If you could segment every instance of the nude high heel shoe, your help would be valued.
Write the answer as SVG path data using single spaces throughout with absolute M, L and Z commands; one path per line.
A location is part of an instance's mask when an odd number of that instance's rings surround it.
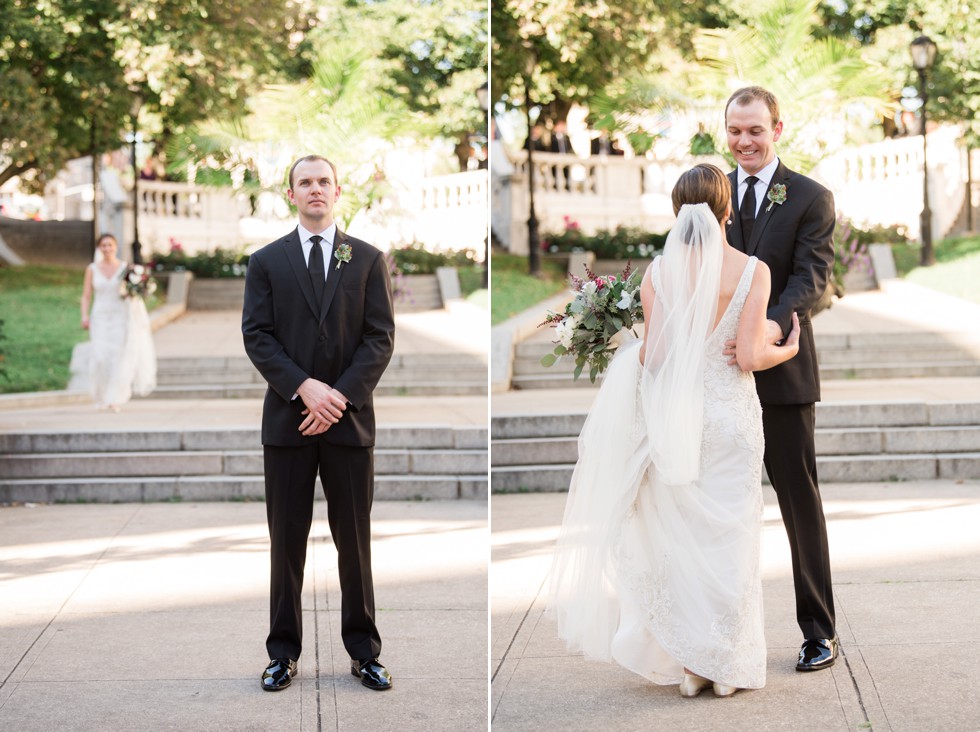
M 693 698 L 698 696 L 701 692 L 713 684 L 710 680 L 691 673 L 685 673 L 683 681 L 679 684 L 679 691 L 682 697 Z
M 729 686 L 713 682 L 713 691 L 716 697 L 728 697 L 734 695 L 738 689 L 737 687 Z

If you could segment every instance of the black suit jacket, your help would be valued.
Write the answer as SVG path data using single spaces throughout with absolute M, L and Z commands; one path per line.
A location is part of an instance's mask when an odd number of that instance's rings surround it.
M 832 192 L 810 179 L 789 169 L 780 161 L 771 181 L 769 190 L 776 184 L 786 185 L 786 200 L 781 204 L 772 204 L 766 197 L 762 199 L 749 243 L 743 240 L 738 209 L 737 170 L 728 174 L 732 187 L 733 223 L 727 226 L 728 242 L 737 249 L 757 257 L 769 266 L 771 274 L 771 293 L 766 316 L 780 325 L 785 336 L 791 329 L 793 311 L 799 314 L 801 329 L 798 356 L 775 367 L 755 374 L 758 394 L 764 404 L 809 404 L 820 400 L 819 372 L 811 322 L 811 310 L 827 287 L 834 259 L 832 238 L 836 217 Z
M 392 355 L 394 342 L 394 317 L 388 269 L 382 252 L 363 241 L 346 235 L 337 228 L 333 251 L 344 242 L 352 248 L 350 261 L 339 265 L 332 256 L 325 262 L 328 270 L 322 303 L 317 305 L 297 229 L 251 255 L 247 270 L 242 325 L 245 348 L 249 358 L 268 383 L 262 419 L 262 441 L 263 445 L 299 446 L 320 440 L 346 446 L 374 446 L 375 422 L 372 394 Z M 297 429 L 302 420 L 303 400 L 293 396 L 302 382 L 311 376 L 342 392 L 350 402 L 344 416 L 322 435 L 305 437 Z

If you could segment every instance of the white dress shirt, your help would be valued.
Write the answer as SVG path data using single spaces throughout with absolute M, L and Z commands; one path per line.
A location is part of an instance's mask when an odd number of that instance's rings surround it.
M 779 164 L 779 158 L 774 156 L 773 160 L 757 173 L 755 175 L 758 180 L 755 184 L 756 204 L 756 218 L 772 178 Z M 750 176 L 740 165 L 737 170 L 739 210 L 741 208 L 741 204 L 747 189 L 746 179 Z
M 331 261 L 332 249 L 337 229 L 336 223 L 332 223 L 327 229 L 318 234 L 323 238 L 319 244 L 323 253 L 324 271 L 324 280 L 326 280 L 329 274 Z M 305 261 L 309 266 L 309 259 L 313 244 L 310 237 L 317 235 L 304 228 L 302 224 L 298 224 L 298 231 L 300 238 Z

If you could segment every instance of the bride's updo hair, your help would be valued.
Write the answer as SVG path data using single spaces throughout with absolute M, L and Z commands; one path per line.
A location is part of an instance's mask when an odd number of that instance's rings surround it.
M 716 219 L 721 222 L 724 217 L 732 197 L 731 185 L 727 176 L 716 166 L 708 164 L 700 164 L 681 174 L 672 191 L 672 200 L 675 217 L 679 212 L 682 205 L 707 203 Z

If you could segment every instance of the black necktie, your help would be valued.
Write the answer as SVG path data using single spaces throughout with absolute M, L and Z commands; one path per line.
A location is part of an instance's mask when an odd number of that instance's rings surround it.
M 744 246 L 748 247 L 750 242 L 756 214 L 756 202 L 755 185 L 759 179 L 754 176 L 747 176 L 746 181 L 747 187 L 739 211 Z
M 320 243 L 323 237 L 315 235 L 310 238 L 312 245 L 309 257 L 308 264 L 309 272 L 315 295 L 316 302 L 321 304 L 324 289 L 325 273 L 323 255 Z

